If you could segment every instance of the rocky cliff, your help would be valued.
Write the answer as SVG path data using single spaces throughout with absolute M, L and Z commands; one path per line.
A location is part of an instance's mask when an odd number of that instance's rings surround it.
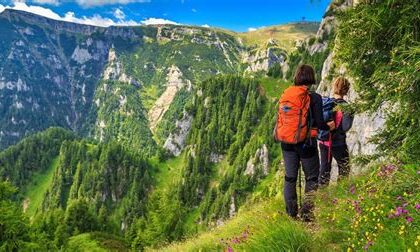
M 265 71 L 276 63 L 283 64 L 287 54 L 275 40 L 268 41 L 258 49 L 244 45 L 238 35 L 231 32 L 199 27 L 167 25 L 128 27 L 97 27 L 53 20 L 26 12 L 7 9 L 0 14 L 0 150 L 32 133 L 54 126 L 64 127 L 84 136 L 91 136 L 101 141 L 126 139 L 141 138 L 133 141 L 139 143 L 154 143 L 153 134 L 158 134 L 160 144 L 164 144 L 183 115 L 183 108 L 194 87 L 197 83 L 214 75 L 227 73 Z M 138 127 L 138 131 L 132 131 L 127 125 Z M 177 139 L 178 144 L 182 143 L 183 139 Z M 187 132 L 179 136 L 186 136 Z
M 322 69 L 322 78 L 318 87 L 317 91 L 323 95 L 332 96 L 332 91 L 331 87 L 333 79 L 338 76 L 344 76 L 353 82 L 353 77 L 348 75 L 345 66 L 335 58 L 335 51 L 340 49 L 334 46 L 334 39 L 335 41 L 334 31 L 339 24 L 333 14 L 338 11 L 353 7 L 359 2 L 357 1 L 348 0 L 344 1 L 333 1 L 328 8 L 324 18 L 317 33 L 316 38 L 317 42 L 308 48 L 310 53 L 323 52 L 332 43 L 332 49 L 324 63 Z M 371 137 L 381 129 L 386 121 L 381 110 L 373 113 L 364 113 L 355 115 L 354 123 L 352 128 L 348 134 L 348 141 L 349 149 L 352 155 L 369 155 L 374 154 L 376 150 L 376 146 L 369 141 Z M 352 87 L 346 99 L 351 103 L 357 101 L 358 96 L 356 91 Z

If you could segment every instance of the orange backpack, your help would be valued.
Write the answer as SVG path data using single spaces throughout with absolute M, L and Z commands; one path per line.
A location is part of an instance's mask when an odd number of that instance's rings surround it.
M 311 135 L 308 125 L 308 122 L 310 110 L 310 98 L 307 86 L 291 86 L 285 90 L 280 99 L 276 124 L 274 131 L 274 138 L 276 142 L 281 142 L 289 144 L 296 144 L 302 142 Z

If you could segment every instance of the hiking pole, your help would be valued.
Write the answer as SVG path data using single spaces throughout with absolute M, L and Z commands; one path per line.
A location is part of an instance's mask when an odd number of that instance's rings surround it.
M 298 169 L 298 173 L 299 187 L 299 209 L 303 208 L 302 207 L 302 189 L 301 174 L 301 168 L 299 165 Z

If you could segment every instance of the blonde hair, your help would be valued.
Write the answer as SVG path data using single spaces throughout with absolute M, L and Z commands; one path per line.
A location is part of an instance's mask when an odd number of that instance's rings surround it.
M 350 83 L 346 78 L 342 77 L 338 77 L 335 81 L 333 85 L 333 93 L 339 95 L 344 96 L 348 94 L 350 87 Z

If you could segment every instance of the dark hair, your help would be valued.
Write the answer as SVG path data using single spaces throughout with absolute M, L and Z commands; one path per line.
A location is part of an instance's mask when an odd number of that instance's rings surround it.
M 301 64 L 303 65 L 299 65 L 295 73 L 294 80 L 294 85 L 298 86 L 303 85 L 309 86 L 315 84 L 315 74 L 314 70 L 311 65 Z

